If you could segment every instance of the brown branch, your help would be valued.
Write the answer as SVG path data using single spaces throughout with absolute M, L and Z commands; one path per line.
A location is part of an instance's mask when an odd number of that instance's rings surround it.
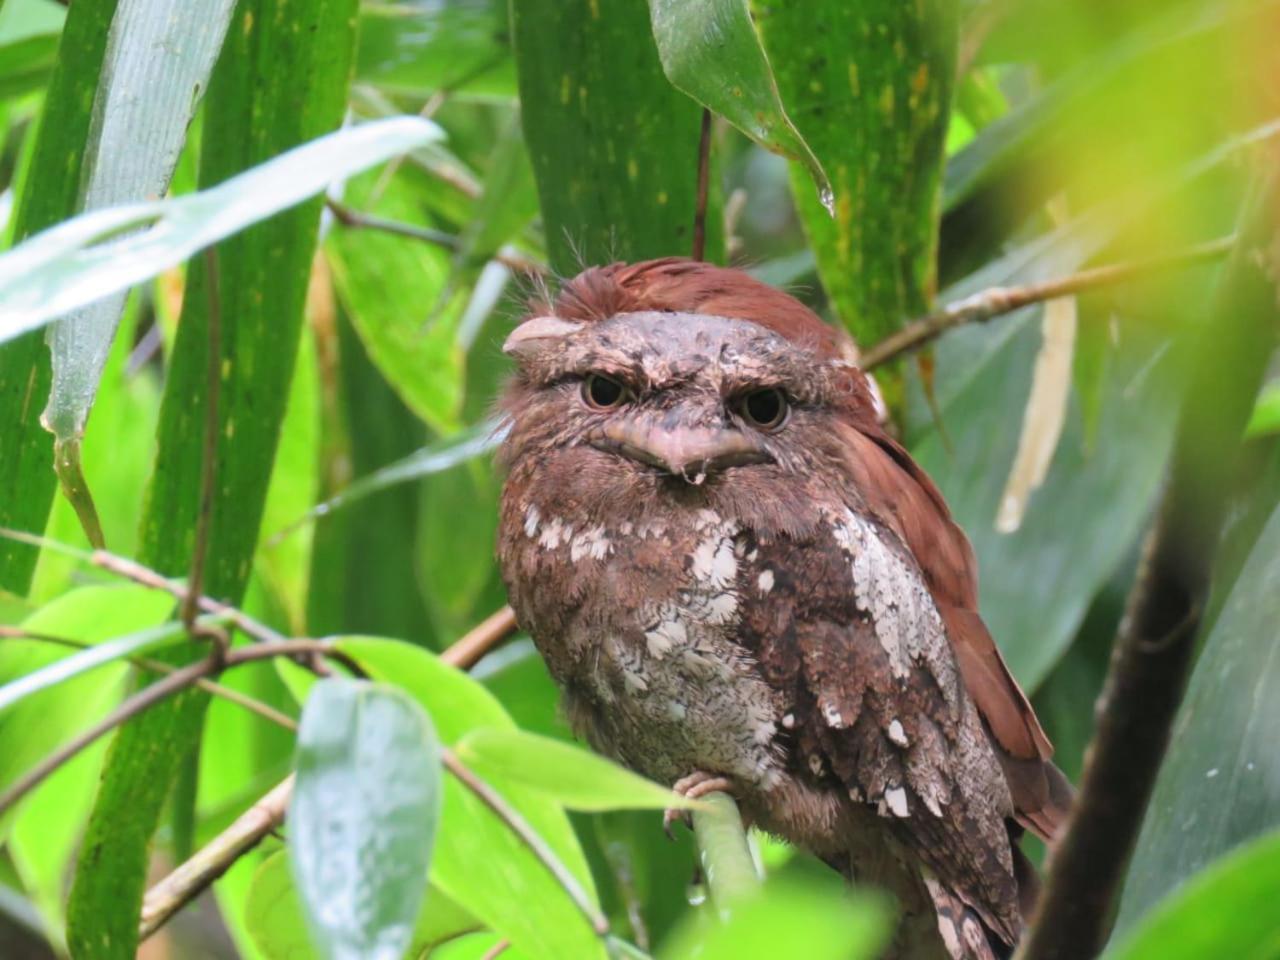
M 244 708 L 279 726 L 294 731 L 298 728 L 296 721 L 267 704 L 240 692 L 202 677 L 193 684 L 203 691 Z M 88 649 L 94 645 L 85 641 L 27 630 L 20 627 L 0 626 L 0 639 L 30 639 L 80 650 Z M 124 662 L 135 668 L 162 675 L 168 675 L 178 671 L 180 667 L 144 656 L 130 655 L 111 662 Z M 105 662 L 98 666 L 106 666 Z
M 447 748 L 442 748 L 441 755 L 444 767 L 490 809 L 527 847 L 569 896 L 597 935 L 604 936 L 609 932 L 608 921 L 591 902 L 590 898 L 579 882 L 518 812 L 513 808 L 490 786 L 467 767 Z
M 187 861 L 149 891 L 145 898 L 140 923 L 140 936 L 144 940 L 161 927 L 175 912 L 202 892 L 237 860 L 283 822 L 292 789 L 292 774 L 255 804 L 253 808 L 198 851 Z M 510 606 L 504 606 L 440 654 L 441 661 L 461 669 L 467 669 L 517 628 Z M 327 654 L 332 656 L 338 652 L 330 649 Z
M 1019 956 L 1023 960 L 1080 960 L 1096 956 L 1106 941 L 1113 905 L 1166 749 L 1194 657 L 1195 642 L 1243 431 L 1275 345 L 1280 316 L 1276 277 L 1280 277 L 1280 232 L 1274 218 L 1280 207 L 1279 179 L 1272 164 L 1268 184 L 1245 205 L 1249 218 L 1224 272 L 1211 312 L 1218 320 L 1200 336 L 1182 406 L 1168 480 L 1113 652 L 1100 704 L 1096 732 L 1088 750 L 1080 792 L 1063 837 L 1049 864 L 1039 908 Z
M 212 521 L 217 464 L 222 350 L 221 341 L 221 307 L 218 283 L 218 263 L 215 246 L 205 250 L 205 269 L 208 305 L 205 416 L 198 507 L 194 537 L 194 546 L 186 595 L 182 600 L 180 618 L 194 638 L 194 628 L 200 604 L 210 528 Z M 225 652 L 226 641 L 224 637 L 219 648 Z
M 871 370 L 922 346 L 957 326 L 986 321 L 1036 303 L 1076 294 L 1100 287 L 1123 282 L 1167 269 L 1181 267 L 1217 258 L 1226 254 L 1233 247 L 1235 236 L 1227 236 L 1182 250 L 1132 261 L 1099 267 L 1054 280 L 1017 287 L 993 287 L 951 304 L 936 312 L 913 321 L 864 352 L 860 360 L 863 369 Z
M 332 198 L 326 198 L 326 205 L 338 221 L 348 228 L 369 229 L 417 240 L 456 252 L 460 251 L 462 242 L 458 236 L 447 232 L 384 218 L 356 210 Z M 499 252 L 493 254 L 491 258 L 514 272 L 541 275 L 548 271 L 545 267 L 530 259 L 511 256 Z
M 42 760 L 0 795 L 0 816 L 38 786 L 63 765 L 102 736 L 158 703 L 197 683 L 201 679 L 229 667 L 269 657 L 321 653 L 328 655 L 333 652 L 329 642 L 310 640 L 288 640 L 248 646 L 206 658 L 178 669 L 130 697 L 101 721 L 82 732 Z
M 185 601 L 190 592 L 181 581 L 171 580 L 134 560 L 99 550 L 90 554 L 89 559 L 95 566 L 144 586 L 169 593 L 181 601 Z M 285 638 L 274 630 L 235 608 L 204 595 L 199 601 L 199 608 L 204 612 L 224 617 L 236 629 L 260 643 L 282 643 Z
M 237 859 L 257 846 L 265 836 L 277 829 L 284 821 L 293 786 L 293 776 L 291 775 L 255 803 L 223 832 L 218 839 L 228 838 L 226 844 L 211 843 L 202 848 L 165 878 L 147 891 L 143 903 L 139 932 L 141 941 L 148 938 L 195 896 L 224 874 Z
M 703 261 L 705 257 L 706 220 L 709 190 L 709 161 L 712 119 L 711 111 L 704 107 L 701 118 L 701 127 L 697 159 L 697 176 L 696 201 L 693 228 L 691 259 L 695 261 Z

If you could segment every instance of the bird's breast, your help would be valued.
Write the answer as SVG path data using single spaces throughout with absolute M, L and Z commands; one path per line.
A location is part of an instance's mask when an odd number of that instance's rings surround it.
M 746 783 L 770 787 L 782 770 L 775 739 L 784 710 L 779 692 L 770 687 L 737 637 L 749 592 L 770 589 L 769 577 L 758 569 L 747 530 L 711 509 L 699 509 L 661 519 L 620 520 L 607 524 L 575 525 L 548 507 L 529 504 L 518 517 L 508 519 L 503 558 L 512 600 L 567 696 L 570 719 L 596 746 L 656 779 L 671 782 L 696 770 L 728 775 Z

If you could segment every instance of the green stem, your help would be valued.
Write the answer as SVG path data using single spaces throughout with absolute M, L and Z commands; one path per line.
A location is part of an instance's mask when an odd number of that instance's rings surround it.
M 693 828 L 710 900 L 722 918 L 726 920 L 734 904 L 749 898 L 759 890 L 761 881 L 748 845 L 745 828 L 735 800 L 726 793 L 714 792 L 699 798 L 700 808 L 693 810 Z

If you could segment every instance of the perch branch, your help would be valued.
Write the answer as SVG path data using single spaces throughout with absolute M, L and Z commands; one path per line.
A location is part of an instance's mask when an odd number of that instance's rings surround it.
M 1080 792 L 1057 850 L 1051 855 L 1039 908 L 1019 955 L 1020 960 L 1079 960 L 1095 956 L 1105 943 L 1114 902 L 1164 754 L 1194 656 L 1194 647 L 1242 434 L 1274 348 L 1280 317 L 1276 278 L 1280 276 L 1280 238 L 1274 218 L 1280 207 L 1280 179 L 1272 166 L 1268 182 L 1245 206 L 1247 218 L 1215 296 L 1211 313 L 1219 320 L 1201 336 L 1184 398 L 1166 487 L 1117 639 L 1099 706 L 1096 732 L 1087 753 Z
M 709 897 L 722 918 L 727 918 L 734 904 L 748 898 L 759 889 L 760 879 L 748 843 L 744 825 L 735 800 L 726 793 L 712 792 L 700 798 L 699 807 L 692 812 L 694 834 Z
M 864 352 L 860 361 L 862 368 L 869 370 L 882 365 L 933 340 L 957 326 L 983 322 L 1032 304 L 1067 296 L 1145 276 L 1163 270 L 1185 266 L 1217 258 L 1226 254 L 1233 246 L 1236 237 L 1228 236 L 1169 253 L 1090 269 L 1066 277 L 1019 287 L 993 287 L 956 302 L 910 323 Z
M 293 778 L 291 774 L 238 819 L 148 892 L 144 900 L 140 925 L 140 937 L 144 940 L 161 927 L 171 916 L 201 893 L 242 855 L 252 849 L 267 835 L 283 823 L 292 790 Z M 467 633 L 439 656 L 441 660 L 460 669 L 467 669 L 517 628 L 510 606 L 505 606 Z

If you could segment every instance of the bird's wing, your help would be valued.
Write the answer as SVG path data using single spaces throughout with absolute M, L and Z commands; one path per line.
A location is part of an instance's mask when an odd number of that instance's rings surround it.
M 942 618 L 966 687 L 986 725 L 1009 784 L 1017 820 L 1045 840 L 1052 842 L 1064 820 L 1072 798 L 1071 785 L 1051 761 L 1053 749 L 1026 697 L 1015 680 L 977 610 L 977 567 L 969 540 L 954 521 L 937 487 L 899 444 L 877 428 L 842 428 L 850 468 L 859 490 L 867 492 L 867 509 L 899 537 L 916 561 Z
M 981 916 L 1005 943 L 1015 943 L 1022 923 L 1006 818 L 1012 812 L 1008 791 L 973 702 L 966 692 L 942 623 L 914 560 L 895 534 L 873 518 L 846 508 L 827 517 L 834 543 L 824 545 L 782 538 L 759 546 L 759 562 L 779 576 L 768 603 L 753 604 L 748 617 L 782 618 L 748 625 L 750 633 L 788 646 L 800 666 L 794 682 L 796 764 L 814 775 L 835 777 L 853 799 L 875 808 L 893 834 Z M 764 648 L 760 659 L 762 668 L 786 661 Z

